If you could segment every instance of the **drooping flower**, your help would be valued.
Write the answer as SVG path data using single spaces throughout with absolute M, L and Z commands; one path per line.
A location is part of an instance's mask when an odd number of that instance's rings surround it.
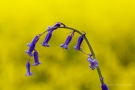
M 72 38 L 74 35 L 74 30 L 71 35 L 68 36 L 64 44 L 60 44 L 61 47 L 68 50 L 68 48 L 69 50 L 68 45 L 72 39 Z
M 32 43 L 26 44 L 30 47 L 29 48 L 26 52 L 29 56 L 32 56 L 32 52 L 35 48 L 35 46 L 37 42 L 39 39 L 39 35 L 38 35 L 30 42 Z
M 57 29 L 57 28 L 61 26 L 61 24 L 64 25 L 63 23 L 59 22 L 57 23 L 53 26 L 52 27 L 48 27 L 47 32 L 48 30 L 48 33 L 45 38 L 43 42 L 42 43 L 41 42 L 42 46 L 49 47 L 50 45 L 48 43 L 50 39 L 52 36 L 52 32 Z
M 78 38 L 78 42 L 77 43 L 75 47 L 74 45 L 74 49 L 78 50 L 82 50 L 81 49 L 80 47 L 82 43 L 84 38 L 83 38 L 85 34 L 82 35 Z
M 61 26 L 61 22 L 57 22 L 53 27 L 57 28 L 56 29 Z
M 36 66 L 42 63 L 39 62 L 38 53 L 35 49 L 33 56 L 34 56 L 34 62 L 33 66 Z
M 49 47 L 50 45 L 48 43 L 52 36 L 52 34 L 53 30 L 49 30 L 44 40 L 41 44 L 43 45 L 41 46 Z
M 102 84 L 101 88 L 102 86 L 102 90 L 108 90 L 108 88 L 106 84 Z
M 55 30 L 61 26 L 61 22 L 57 22 L 54 26 L 50 27 L 50 25 L 47 29 L 48 31 L 53 30 Z
M 92 60 L 91 56 L 90 58 L 89 56 L 88 61 L 90 63 L 90 67 L 93 71 L 95 68 L 98 68 L 98 61 L 96 59 Z
M 37 43 L 37 42 L 39 39 L 39 35 L 36 35 L 34 39 L 29 43 L 26 45 L 30 47 L 32 45 L 30 44 L 36 43 Z
M 26 52 L 29 56 L 32 56 L 32 52 L 35 48 L 35 43 L 34 43 L 32 44 L 31 44 L 29 48 Z
M 30 62 L 28 61 L 26 65 L 27 73 L 24 75 L 28 76 L 32 76 L 32 72 L 30 72 Z

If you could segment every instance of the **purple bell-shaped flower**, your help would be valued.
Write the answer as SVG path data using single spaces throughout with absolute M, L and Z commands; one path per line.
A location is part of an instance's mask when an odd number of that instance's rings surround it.
M 32 76 L 32 72 L 30 72 L 30 62 L 28 61 L 26 65 L 26 67 L 27 71 L 26 76 Z
M 68 45 L 72 39 L 72 38 L 74 35 L 74 30 L 71 35 L 68 36 L 64 44 L 60 44 L 61 47 L 68 50 L 68 48 L 69 50 Z
M 41 46 L 49 47 L 50 45 L 48 43 L 52 36 L 52 34 L 53 30 L 49 30 L 44 40 L 41 44 L 43 45 Z
M 39 35 L 38 35 L 31 41 L 32 42 L 26 45 L 30 47 L 29 48 L 26 52 L 29 56 L 32 56 L 32 52 L 35 48 L 35 46 L 37 42 L 39 39 Z
M 41 35 L 36 35 L 34 39 L 29 43 L 26 45 L 30 47 L 31 45 L 31 44 L 35 43 L 36 44 L 39 39 L 39 36 Z
M 78 38 L 78 42 L 77 43 L 75 47 L 74 45 L 74 49 L 78 50 L 82 50 L 81 49 L 80 47 L 82 43 L 84 38 L 83 38 L 85 34 L 82 35 Z
M 108 90 L 108 88 L 106 84 L 102 84 L 101 88 L 102 86 L 102 90 Z
M 98 68 L 98 61 L 96 59 L 92 60 L 91 56 L 90 58 L 89 56 L 88 61 L 90 63 L 90 67 L 93 71 L 95 68 Z
M 37 51 L 35 50 L 33 55 L 34 57 L 34 62 L 33 66 L 37 66 L 37 65 L 41 64 L 39 61 L 38 55 L 39 56 Z

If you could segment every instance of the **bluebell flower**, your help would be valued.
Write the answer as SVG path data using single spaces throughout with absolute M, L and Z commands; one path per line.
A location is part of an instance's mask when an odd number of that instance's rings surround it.
M 92 60 L 91 56 L 90 58 L 89 56 L 88 61 L 90 63 L 90 67 L 93 71 L 95 68 L 98 68 L 98 61 L 96 59 Z
M 49 30 L 44 40 L 41 44 L 43 45 L 41 46 L 49 47 L 50 45 L 48 43 L 52 36 L 52 34 L 53 30 Z
M 36 35 L 35 38 L 30 42 L 32 43 L 29 43 L 26 45 L 30 47 L 32 45 L 30 44 L 37 43 L 38 39 L 39 41 L 39 36 L 41 35 Z
M 106 84 L 102 84 L 101 88 L 102 86 L 102 90 L 108 90 L 108 88 Z
M 69 50 L 68 45 L 72 39 L 72 38 L 74 34 L 74 30 L 71 35 L 68 36 L 64 44 L 60 44 L 61 47 L 68 50 L 68 48 Z
M 52 31 L 57 29 L 57 28 L 61 26 L 61 22 L 56 23 L 54 26 L 50 27 L 50 25 L 47 29 L 48 31 L 51 30 L 52 30 Z
M 34 62 L 33 66 L 36 66 L 42 63 L 39 62 L 38 56 L 38 53 L 35 49 L 33 56 L 34 56 Z
M 57 22 L 53 27 L 56 27 L 56 29 L 61 26 L 61 22 Z
M 52 27 L 48 27 L 47 31 L 48 29 L 48 34 L 46 36 L 44 40 L 41 44 L 43 45 L 41 46 L 49 47 L 50 45 L 48 43 L 52 36 L 52 32 L 57 29 L 57 28 L 61 26 L 61 24 L 63 23 L 59 22 L 57 23 L 53 26 Z
M 58 22 L 53 26 L 54 29 L 58 29 L 57 28 L 62 26 L 65 27 L 66 27 L 64 23 Z
M 26 76 L 32 76 L 32 72 L 30 72 L 30 62 L 28 61 L 26 65 L 26 67 L 27 71 Z
M 29 56 L 32 56 L 32 52 L 35 48 L 35 46 L 37 42 L 39 39 L 39 35 L 38 35 L 30 42 L 32 43 L 26 44 L 30 47 L 29 48 L 26 52 Z
M 84 38 L 83 38 L 85 34 L 82 35 L 78 38 L 78 42 L 77 43 L 75 47 L 74 45 L 74 49 L 78 50 L 82 50 L 81 49 L 80 47 L 82 43 Z
M 26 52 L 29 56 L 32 56 L 32 52 L 35 48 L 35 43 L 32 43 L 29 48 Z

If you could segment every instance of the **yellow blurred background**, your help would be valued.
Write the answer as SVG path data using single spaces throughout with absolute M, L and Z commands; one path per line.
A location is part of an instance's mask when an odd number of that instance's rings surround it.
M 135 82 L 135 74 L 134 70 L 135 66 L 135 1 L 133 0 L 70 0 L 0 0 L 0 58 L 0 90 L 101 90 L 100 84 L 97 72 L 96 70 L 92 71 L 89 67 L 89 63 L 87 61 L 87 56 L 81 53 L 74 50 L 73 47 L 76 43 L 79 36 L 80 35 L 76 34 L 69 45 L 69 50 L 67 51 L 62 49 L 59 45 L 65 41 L 70 31 L 64 29 L 60 29 L 54 32 L 52 37 L 49 43 L 51 48 L 46 48 L 41 46 L 40 42 L 44 40 L 45 35 L 42 36 L 37 44 L 36 48 L 39 53 L 39 58 L 42 63 L 41 65 L 35 67 L 31 65 L 31 70 L 33 73 L 32 77 L 25 77 L 26 69 L 26 63 L 28 60 L 28 55 L 25 54 L 25 50 L 29 48 L 25 45 L 28 43 L 38 34 L 43 32 L 48 26 L 52 26 L 56 22 L 62 22 L 68 26 L 78 29 L 78 30 L 87 32 L 87 36 L 94 50 L 98 60 L 100 68 L 104 77 L 105 82 L 108 86 L 110 90 L 133 90 Z M 85 41 L 84 41 L 81 47 L 84 51 L 89 52 L 88 48 Z M 31 59 L 31 64 L 33 64 L 33 59 Z

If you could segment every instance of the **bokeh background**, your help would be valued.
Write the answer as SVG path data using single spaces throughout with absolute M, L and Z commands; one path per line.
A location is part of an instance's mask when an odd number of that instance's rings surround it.
M 50 42 L 49 43 L 51 47 L 47 48 L 41 46 L 40 42 L 44 40 L 45 35 L 42 36 L 37 44 L 36 48 L 39 53 L 39 59 L 42 64 L 36 67 L 31 66 L 31 70 L 33 73 L 32 77 L 25 77 L 26 69 L 26 63 L 28 60 L 28 55 L 25 54 L 25 50 L 29 48 L 25 45 L 28 43 L 38 34 L 43 32 L 47 27 L 55 24 L 55 22 L 62 22 L 71 27 L 78 29 L 78 30 L 87 32 L 87 36 L 94 50 L 98 60 L 100 68 L 104 77 L 105 82 L 108 86 L 110 90 L 133 90 L 135 82 L 135 71 L 134 73 L 135 65 L 135 0 L 71 0 L 0 0 L 0 90 L 101 90 L 100 84 L 97 72 L 96 70 L 92 71 L 89 67 L 89 63 L 87 61 L 88 56 L 74 50 L 73 47 L 76 43 L 79 36 L 80 35 L 76 34 L 69 45 L 69 51 L 60 48 L 59 44 L 64 43 L 64 42 L 71 31 L 63 29 L 60 29 L 54 32 Z M 84 41 L 81 47 L 85 52 L 90 53 L 85 41 Z M 33 64 L 33 57 L 31 60 L 31 64 Z

